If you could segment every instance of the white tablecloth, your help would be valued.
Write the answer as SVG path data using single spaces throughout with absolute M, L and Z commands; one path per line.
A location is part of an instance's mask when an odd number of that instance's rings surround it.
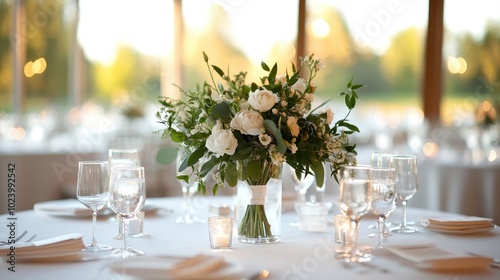
M 144 229 L 148 236 L 130 239 L 131 247 L 142 250 L 149 256 L 160 254 L 189 256 L 199 253 L 206 253 L 219 255 L 243 265 L 243 276 L 248 276 L 264 268 L 270 271 L 270 279 L 364 279 L 369 278 L 376 279 L 500 279 L 500 269 L 489 268 L 483 271 L 470 273 L 439 273 L 417 269 L 400 260 L 382 256 L 376 257 L 368 266 L 350 267 L 343 265 L 343 261 L 334 258 L 330 251 L 338 246 L 333 240 L 333 225 L 325 232 L 306 232 L 289 225 L 297 219 L 294 212 L 284 212 L 282 222 L 282 241 L 275 244 L 244 244 L 234 239 L 232 249 L 224 250 L 212 250 L 209 245 L 207 224 L 182 225 L 174 223 L 178 213 L 163 211 L 146 217 Z M 109 271 L 107 266 L 118 259 L 103 260 L 73 263 L 55 263 L 39 264 L 17 263 L 15 273 L 9 272 L 5 262 L 0 263 L 0 279 L 126 279 Z M 500 232 L 498 228 L 492 231 L 471 235 L 446 235 L 428 231 L 420 227 L 420 233 L 408 235 L 394 234 L 389 237 L 389 244 L 433 243 L 447 250 L 458 252 L 472 252 L 500 258 Z M 17 232 L 27 230 L 31 233 L 36 233 L 40 239 L 70 233 L 83 233 L 85 243 L 90 243 L 92 224 L 90 218 L 79 218 L 57 217 L 30 210 L 17 213 Z M 113 239 L 118 229 L 116 222 L 100 219 L 97 225 L 97 238 L 99 242 L 117 247 L 122 245 L 122 241 Z M 376 221 L 372 218 L 366 217 L 360 223 L 360 246 L 374 246 L 377 239 L 367 236 L 374 231 L 368 227 Z M 209 204 L 233 201 L 228 197 L 197 197 L 196 204 L 199 216 L 208 216 Z M 428 217 L 454 216 L 455 214 L 412 208 L 408 208 L 409 219 L 418 221 Z M 176 197 L 148 199 L 147 203 L 161 206 L 170 209 L 179 209 L 182 201 Z M 401 221 L 401 210 L 397 208 L 388 221 Z M 6 239 L 8 229 L 4 226 L 0 226 L 0 239 Z M 2 214 L 0 220 L 6 225 L 8 216 Z

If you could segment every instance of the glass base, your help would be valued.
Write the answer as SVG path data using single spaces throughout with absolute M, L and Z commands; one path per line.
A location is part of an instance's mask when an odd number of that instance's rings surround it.
M 258 244 L 260 243 L 265 244 L 272 243 L 276 243 L 280 242 L 281 238 L 280 236 L 274 235 L 270 237 L 260 237 L 256 238 L 243 236 L 238 236 L 238 240 L 243 243 Z
M 82 252 L 93 252 L 97 253 L 104 252 L 108 252 L 113 250 L 116 249 L 108 245 L 98 244 L 94 245 L 89 245 L 85 246 L 82 250 Z
M 399 226 L 391 229 L 391 232 L 393 232 L 407 234 L 417 233 L 418 232 L 418 228 L 410 226 L 406 225 L 408 226 L 402 227 L 404 226 Z
M 114 250 L 112 254 L 114 257 L 121 258 L 135 257 L 144 255 L 144 252 L 134 249 L 129 248 L 127 249 L 121 248 L 121 249 Z
M 373 258 L 374 257 L 370 254 L 366 252 L 360 250 L 356 250 L 356 251 L 353 257 L 350 252 L 348 253 L 346 252 L 343 259 L 346 262 L 352 263 L 367 262 L 371 261 Z

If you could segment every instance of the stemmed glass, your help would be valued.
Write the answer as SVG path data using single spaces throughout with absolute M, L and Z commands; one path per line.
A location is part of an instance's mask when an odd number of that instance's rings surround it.
M 372 190 L 373 198 L 371 206 L 371 210 L 378 216 L 378 243 L 376 248 L 382 248 L 382 241 L 385 236 L 386 231 L 385 222 L 390 213 L 395 209 L 396 205 L 395 170 L 393 167 L 372 167 L 371 171 L 372 179 Z
M 128 231 L 129 219 L 136 215 L 144 206 L 146 196 L 145 191 L 145 184 L 144 167 L 118 166 L 112 169 L 110 184 L 110 205 L 115 213 L 121 216 L 122 226 L 123 248 L 117 250 L 113 253 L 121 258 L 125 258 L 133 256 L 139 256 L 144 254 L 143 252 L 129 248 L 127 239 L 128 235 Z
M 367 214 L 370 210 L 372 199 L 371 166 L 366 166 L 359 165 L 357 166 L 342 166 L 340 172 L 340 180 L 339 185 L 340 189 L 339 194 L 339 207 L 343 215 L 349 218 L 351 225 L 352 243 L 350 252 L 345 258 L 346 261 L 351 262 L 361 262 L 370 261 L 371 257 L 367 254 L 360 251 L 357 248 L 358 229 L 359 221 L 363 215 Z
M 90 252 L 104 252 L 114 249 L 110 246 L 97 243 L 95 236 L 96 221 L 97 217 L 97 212 L 103 208 L 108 201 L 109 195 L 109 186 L 108 163 L 105 161 L 80 161 L 78 169 L 77 184 L 76 195 L 78 200 L 84 205 L 92 211 L 93 228 L 92 233 L 92 243 L 84 247 L 83 251 Z
M 398 155 L 393 157 L 393 164 L 395 168 L 396 186 L 396 191 L 398 196 L 402 203 L 403 211 L 403 219 L 401 225 L 393 229 L 393 231 L 401 233 L 413 233 L 418 232 L 418 228 L 407 225 L 406 207 L 407 201 L 413 197 L 416 192 L 418 188 L 418 183 L 417 160 L 416 156 L 412 155 Z
M 197 183 L 195 179 L 193 168 L 189 167 L 183 170 L 180 170 L 184 159 L 182 149 L 181 149 L 178 156 L 177 161 L 177 177 L 181 183 L 183 198 L 182 210 L 182 214 L 176 219 L 176 223 L 181 224 L 186 224 L 201 223 L 204 221 L 198 217 L 194 213 L 193 200 L 194 196 L 197 191 Z M 197 163 L 194 167 L 198 167 Z
M 399 154 L 395 151 L 374 151 L 371 155 L 371 166 L 374 167 L 382 167 L 386 168 L 394 166 L 393 165 L 393 156 Z M 385 237 L 389 234 L 388 225 L 385 221 L 383 225 L 383 231 Z M 376 225 L 372 225 L 368 228 L 378 228 L 378 221 Z
M 301 178 L 297 175 L 296 170 L 292 167 L 290 165 L 286 164 L 289 173 L 291 177 L 294 189 L 297 195 L 295 205 L 295 209 L 297 213 L 299 221 L 291 223 L 290 222 L 290 226 L 300 226 L 299 208 L 301 204 L 307 202 L 307 192 L 310 187 L 314 184 L 315 179 L 314 175 L 310 174 L 301 174 Z

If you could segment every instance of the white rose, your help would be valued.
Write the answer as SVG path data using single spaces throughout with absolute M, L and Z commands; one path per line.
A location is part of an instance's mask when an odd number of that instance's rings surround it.
M 300 128 L 297 122 L 299 120 L 295 117 L 288 117 L 287 121 L 287 125 L 292 135 L 292 136 L 296 137 L 299 135 L 300 129 Z
M 234 136 L 231 130 L 226 130 L 222 128 L 222 125 L 219 120 L 216 125 L 212 129 L 212 133 L 208 138 L 205 145 L 207 149 L 214 153 L 217 158 L 225 154 L 232 155 L 234 154 L 238 144 L 237 140 Z
M 330 125 L 331 125 L 331 124 L 333 120 L 334 114 L 330 108 L 331 107 L 327 107 L 326 109 L 327 119 L 327 124 Z
M 278 96 L 271 91 L 266 89 L 261 90 L 257 89 L 256 91 L 252 92 L 249 93 L 249 97 L 248 102 L 253 108 L 261 112 L 265 112 L 271 109 L 278 101 Z
M 299 78 L 295 84 L 291 86 L 292 89 L 299 92 L 304 93 L 306 89 L 306 85 L 307 87 L 305 80 L 303 78 Z
M 260 134 L 260 130 L 263 126 L 264 120 L 260 113 L 256 111 L 250 110 L 244 110 L 237 113 L 230 123 L 230 127 L 236 130 L 240 130 L 242 134 L 253 135 L 255 136 Z

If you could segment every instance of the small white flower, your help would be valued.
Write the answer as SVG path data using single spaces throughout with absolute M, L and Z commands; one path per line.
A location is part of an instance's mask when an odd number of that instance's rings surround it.
M 278 115 L 279 111 L 275 108 L 274 109 L 273 107 L 272 112 L 274 115 Z
M 298 149 L 295 143 L 293 143 L 289 145 L 288 147 L 289 151 L 290 149 L 293 155 L 294 154 L 296 153 Z
M 260 129 L 263 128 L 264 120 L 260 113 L 256 111 L 250 110 L 242 110 L 236 114 L 234 118 L 231 120 L 230 125 L 231 128 L 241 131 L 242 134 L 253 135 L 255 136 L 260 134 Z
M 286 75 L 284 74 L 283 74 L 276 76 L 276 78 L 275 79 L 281 83 L 284 84 L 288 83 L 287 82 Z
M 255 109 L 261 112 L 265 112 L 269 110 L 279 101 L 278 96 L 271 91 L 266 89 L 262 89 L 262 90 L 257 89 L 256 91 L 252 92 L 249 93 L 248 103 Z
M 260 134 L 259 136 L 259 140 L 262 145 L 266 146 L 270 144 L 272 140 L 272 139 L 269 135 L 265 134 Z

